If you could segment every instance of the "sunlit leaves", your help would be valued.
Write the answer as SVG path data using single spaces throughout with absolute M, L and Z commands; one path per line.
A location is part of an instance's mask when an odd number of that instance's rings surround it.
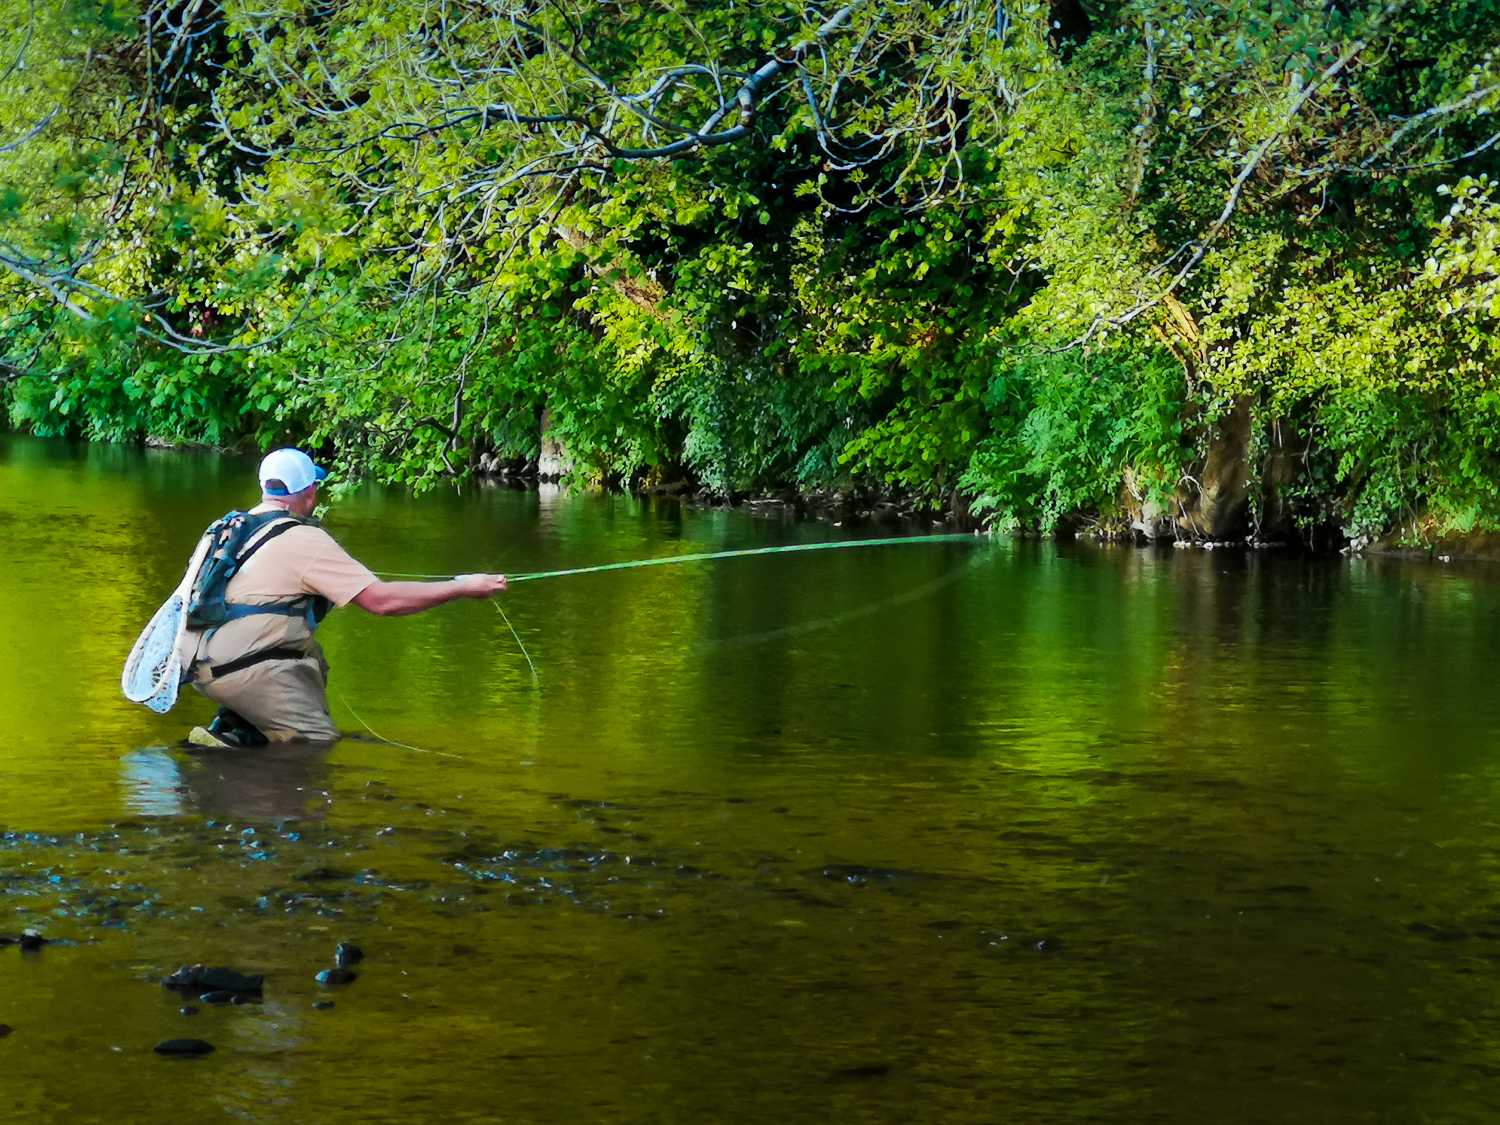
M 1095 33 L 1064 65 L 1046 42 L 1047 4 L 866 0 L 824 33 L 835 6 L 657 3 L 223 0 L 201 56 L 170 83 L 160 76 L 177 34 L 141 14 L 49 12 L 33 29 L 49 63 L 0 81 L 0 144 L 60 103 L 57 122 L 0 162 L 0 227 L 15 264 L 0 285 L 12 412 L 21 425 L 94 434 L 324 441 L 360 473 L 419 483 L 467 471 L 482 456 L 533 456 L 544 412 L 585 478 L 688 472 L 722 489 L 866 480 L 937 498 L 963 486 L 1004 518 L 1049 525 L 1078 510 L 1107 520 L 1127 495 L 1163 503 L 1204 458 L 1216 415 L 1249 399 L 1261 434 L 1284 421 L 1309 437 L 1306 508 L 1365 533 L 1424 503 L 1500 525 L 1491 369 L 1500 303 L 1500 223 L 1493 191 L 1500 3 L 1125 0 L 1095 7 Z M 780 68 L 734 144 L 690 146 L 665 160 L 621 155 L 742 121 L 734 91 L 770 59 Z M 255 345 L 253 351 L 187 356 L 138 335 L 155 317 L 175 346 Z

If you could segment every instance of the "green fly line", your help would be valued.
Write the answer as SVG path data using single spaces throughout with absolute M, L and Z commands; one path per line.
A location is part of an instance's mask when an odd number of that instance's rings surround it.
M 515 583 L 655 566 L 714 561 L 723 559 L 776 554 L 924 543 L 953 542 L 973 542 L 976 536 L 968 534 L 945 534 L 798 544 L 665 556 L 557 570 L 506 575 L 508 583 Z M 396 572 L 374 572 L 382 577 L 397 578 L 438 579 L 456 577 L 452 575 L 424 574 Z
M 351 716 L 364 728 L 366 732 L 382 743 L 415 752 L 461 760 L 467 760 L 461 755 L 439 750 L 426 749 L 391 739 L 381 734 L 368 724 L 359 713 L 355 711 L 338 687 L 331 680 L 326 684 Z
M 675 555 L 547 571 L 506 575 L 508 583 L 515 583 L 656 566 L 715 561 L 724 559 L 766 555 L 921 543 L 974 542 L 976 536 L 967 534 L 941 534 L 800 544 Z M 495 605 L 530 668 L 534 692 L 541 690 L 537 668 L 514 625 L 497 601 Z M 424 753 L 444 754 L 396 742 L 377 733 L 357 714 L 340 693 L 339 700 L 369 733 L 383 742 Z M 448 579 L 456 575 L 375 571 L 381 578 L 414 579 Z
M 527 663 L 530 669 L 534 691 L 540 691 L 540 683 L 537 669 L 518 632 L 499 602 L 492 603 L 505 623 Z

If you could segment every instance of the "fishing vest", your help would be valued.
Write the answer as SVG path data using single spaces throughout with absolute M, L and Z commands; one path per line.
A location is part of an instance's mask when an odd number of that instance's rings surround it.
M 279 535 L 299 525 L 318 527 L 317 521 L 281 510 L 262 513 L 233 511 L 213 523 L 205 533 L 212 542 L 194 585 L 185 616 L 187 629 L 206 633 L 227 622 L 255 615 L 268 614 L 305 618 L 310 632 L 314 631 L 333 606 L 329 599 L 317 594 L 299 594 L 285 600 L 262 604 L 233 603 L 227 600 L 227 585 L 247 561 L 264 545 Z

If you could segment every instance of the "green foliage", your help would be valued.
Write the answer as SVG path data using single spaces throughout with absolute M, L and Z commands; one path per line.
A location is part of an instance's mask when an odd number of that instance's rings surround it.
M 28 64 L 1 77 L 0 391 L 14 426 L 101 438 L 314 443 L 337 455 L 351 474 L 424 485 L 472 471 L 482 457 L 535 458 L 544 414 L 581 478 L 614 482 L 687 473 L 719 490 L 878 482 L 936 503 L 961 489 L 998 522 L 1053 527 L 1073 516 L 1115 524 L 1133 504 L 1173 510 L 1210 459 L 1214 421 L 1240 402 L 1253 406 L 1254 507 L 1365 538 L 1405 525 L 1500 528 L 1494 347 L 1500 319 L 1500 226 L 1493 119 L 1500 106 L 1500 0 L 1430 4 L 1137 0 L 1089 3 L 1095 31 L 1065 62 L 1048 41 L 1048 4 L 867 2 L 828 22 L 796 5 L 525 3 L 514 9 L 452 9 L 433 0 L 218 2 L 137 12 L 90 1 L 38 9 L 12 2 L 1 44 Z M 1272 433 L 1305 436 L 1294 478 L 1275 475 Z M 775 70 L 746 115 L 735 91 L 764 67 Z M 679 143 L 718 130 L 731 141 Z
M 1163 353 L 1123 349 L 1090 357 L 1074 353 L 1039 357 L 1013 354 L 1007 364 L 993 375 L 986 393 L 986 404 L 1009 415 L 1013 425 L 994 427 L 999 432 L 979 444 L 961 481 L 977 497 L 976 508 L 994 513 L 1001 525 L 1034 524 L 1050 530 L 1065 516 L 1081 511 L 1115 516 L 1126 471 L 1147 500 L 1164 506 L 1192 452 L 1183 442 L 1184 387 L 1179 366 Z

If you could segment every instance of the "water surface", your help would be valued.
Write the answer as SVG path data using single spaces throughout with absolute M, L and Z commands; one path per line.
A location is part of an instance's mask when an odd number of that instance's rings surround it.
M 0 947 L 0 1120 L 71 1122 L 667 1122 L 1480 1121 L 1493 1117 L 1500 1060 L 1496 645 L 1500 589 L 1491 571 L 1375 561 L 985 542 L 784 555 L 519 585 L 502 603 L 536 663 L 536 679 L 496 610 L 470 602 L 395 621 L 340 610 L 323 627 L 347 740 L 331 751 L 184 754 L 173 745 L 212 708 L 192 692 L 164 719 L 119 698 L 119 663 L 210 519 L 251 501 L 253 461 L 0 437 L 0 935 L 35 926 L 55 940 L 37 953 Z M 328 528 L 371 567 L 391 571 L 530 570 L 876 533 L 617 497 L 364 489 L 334 508 Z M 264 1003 L 184 1014 L 158 978 L 189 960 L 268 974 Z M 368 952 L 356 983 L 330 991 L 312 980 L 344 938 Z M 190 1063 L 155 1057 L 152 1044 L 177 1035 L 211 1040 L 216 1054 Z

